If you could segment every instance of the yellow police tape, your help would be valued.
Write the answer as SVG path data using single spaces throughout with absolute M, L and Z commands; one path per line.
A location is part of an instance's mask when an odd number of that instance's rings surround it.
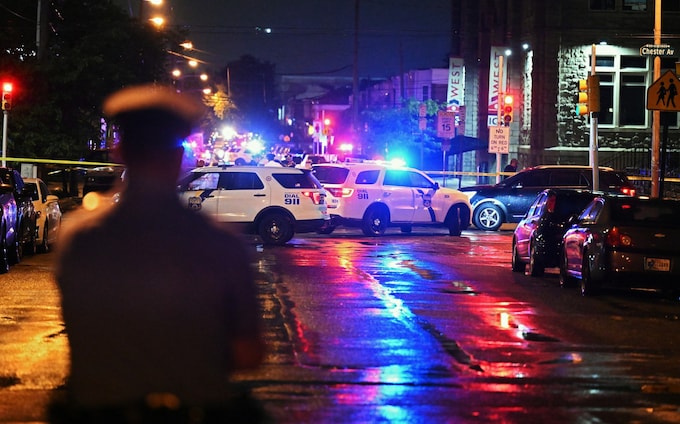
M 123 164 L 104 162 L 95 162 L 68 160 L 40 159 L 34 158 L 0 157 L 0 160 L 9 162 L 32 163 L 43 163 L 69 165 L 94 166 L 100 166 L 123 167 Z M 452 171 L 423 171 L 429 175 L 452 176 L 494 177 L 499 175 L 504 176 L 509 176 L 515 174 L 512 172 L 488 173 L 474 172 Z M 651 181 L 651 177 L 645 176 L 634 176 L 628 175 L 628 179 L 632 181 Z M 676 183 L 680 183 L 680 178 L 666 177 L 663 181 Z
M 49 159 L 27 158 L 4 157 L 0 157 L 0 160 L 7 162 L 34 163 L 42 163 L 57 164 L 72 165 L 95 166 L 102 166 L 121 167 L 125 165 L 115 163 L 101 162 L 78 161 L 74 160 L 59 160 Z

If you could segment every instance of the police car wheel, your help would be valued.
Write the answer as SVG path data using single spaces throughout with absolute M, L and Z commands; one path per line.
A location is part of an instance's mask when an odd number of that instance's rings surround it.
M 388 225 L 389 219 L 389 214 L 385 207 L 377 206 L 371 206 L 366 212 L 364 216 L 362 228 L 364 235 L 369 236 L 379 236 L 384 234 Z
M 282 245 L 286 243 L 293 237 L 294 231 L 293 223 L 291 221 L 289 217 L 282 213 L 272 212 L 264 216 L 259 223 L 259 234 L 265 244 Z
M 446 225 L 449 230 L 449 235 L 454 236 L 460 236 L 462 232 L 468 226 L 463 222 L 469 222 L 469 215 L 466 210 L 459 206 L 453 206 L 450 210 L 447 216 L 446 221 Z

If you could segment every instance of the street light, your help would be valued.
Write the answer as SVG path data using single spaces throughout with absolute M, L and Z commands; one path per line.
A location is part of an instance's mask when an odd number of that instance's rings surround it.
M 165 21 L 165 20 L 163 17 L 157 16 L 150 19 L 149 20 L 152 24 L 158 28 L 162 27 Z

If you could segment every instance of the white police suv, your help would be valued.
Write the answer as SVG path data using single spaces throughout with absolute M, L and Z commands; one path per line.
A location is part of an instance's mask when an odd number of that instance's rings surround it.
M 449 234 L 457 236 L 470 226 L 471 209 L 468 197 L 457 190 L 442 187 L 421 171 L 412 168 L 402 167 L 376 162 L 364 162 L 360 163 L 318 164 L 313 166 L 315 176 L 321 182 L 327 193 L 328 210 L 331 216 L 331 224 L 320 232 L 331 233 L 337 225 L 360 227 L 366 236 L 381 236 L 389 226 L 400 227 L 402 232 L 411 232 L 413 226 L 443 226 L 449 228 Z
M 258 234 L 266 244 L 285 244 L 297 233 L 321 231 L 330 220 L 325 201 L 325 192 L 320 183 L 310 171 L 293 168 L 245 166 L 213 166 L 195 168 L 179 181 L 179 195 L 188 208 L 210 215 L 218 222 L 241 226 L 247 233 Z

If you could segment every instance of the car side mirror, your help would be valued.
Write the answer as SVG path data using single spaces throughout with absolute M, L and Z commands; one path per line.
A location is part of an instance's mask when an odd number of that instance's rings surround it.
M 433 189 L 436 190 L 440 189 L 440 187 L 439 183 L 435 181 L 434 184 Z

